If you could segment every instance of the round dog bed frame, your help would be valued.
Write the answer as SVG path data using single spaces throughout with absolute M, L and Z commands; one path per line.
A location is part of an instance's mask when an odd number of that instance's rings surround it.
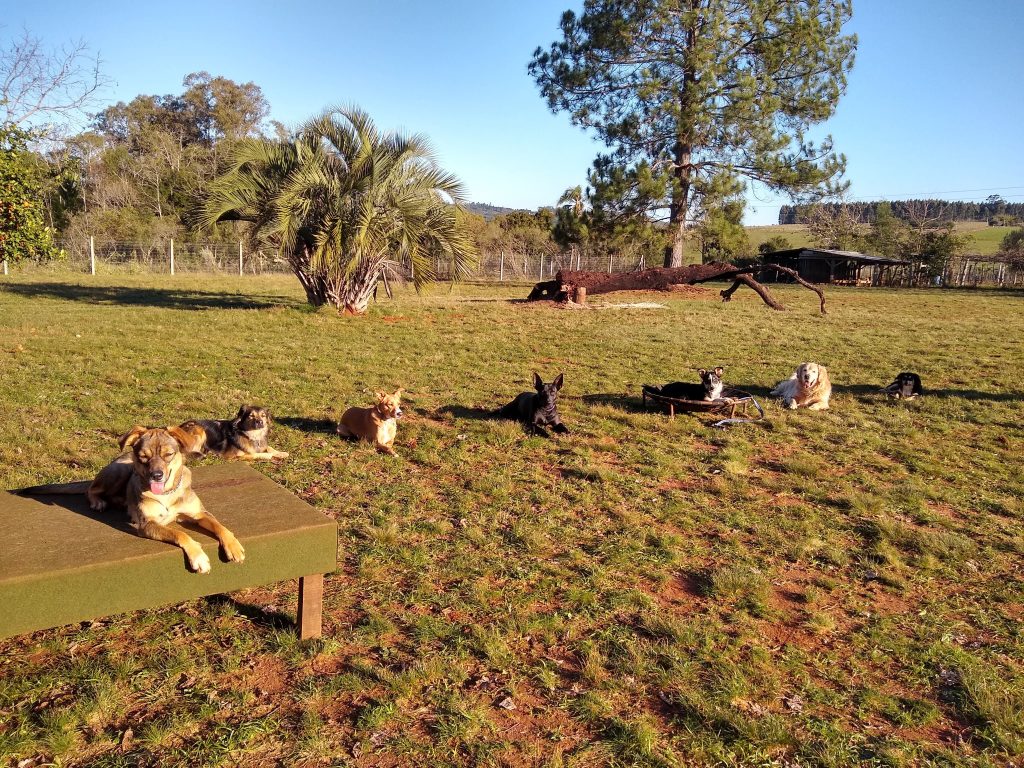
M 670 418 L 674 418 L 677 411 L 695 414 L 721 415 L 725 417 L 713 426 L 749 421 L 758 421 L 764 419 L 764 410 L 751 394 L 731 387 L 723 388 L 722 397 L 712 401 L 680 399 L 664 396 L 648 391 L 646 384 L 642 391 L 644 409 L 649 408 L 648 403 L 651 402 L 663 408 L 667 408 Z M 748 405 L 753 405 L 757 412 L 757 416 L 748 416 L 747 409 Z

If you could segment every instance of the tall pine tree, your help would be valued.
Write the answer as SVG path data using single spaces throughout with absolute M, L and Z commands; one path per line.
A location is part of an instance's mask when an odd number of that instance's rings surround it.
M 553 111 L 567 111 L 575 124 L 593 129 L 612 151 L 595 159 L 591 181 L 595 186 L 595 200 L 605 200 L 635 215 L 667 214 L 673 241 L 666 251 L 665 266 L 681 266 L 688 214 L 714 207 L 703 199 L 734 180 L 746 178 L 771 189 L 799 193 L 828 190 L 842 175 L 846 159 L 834 152 L 831 136 L 816 144 L 805 137 L 808 129 L 832 116 L 854 59 L 857 37 L 841 32 L 852 13 L 851 0 L 586 0 L 581 16 L 567 10 L 561 18 L 562 40 L 536 50 L 528 68 Z

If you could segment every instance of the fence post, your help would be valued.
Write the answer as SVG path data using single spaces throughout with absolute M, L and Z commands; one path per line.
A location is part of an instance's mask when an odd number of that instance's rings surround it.
M 239 268 L 239 276 L 243 276 L 243 246 L 242 241 L 239 241 L 239 260 L 238 264 Z
M 173 276 L 175 273 L 174 250 L 174 242 L 173 237 L 170 241 L 170 274 Z
M 96 274 L 95 260 L 94 237 L 90 236 L 90 272 L 92 276 Z
M 8 275 L 8 263 L 7 259 L 3 259 L 3 273 L 5 276 Z
M 609 253 L 608 269 L 608 273 L 611 274 L 612 270 L 612 257 L 613 259 L 612 253 Z
M 500 253 L 499 276 L 499 282 L 503 282 L 504 262 L 504 254 L 503 249 Z
M 544 256 L 543 251 L 540 255 L 540 262 L 539 280 L 543 281 L 544 273 Z

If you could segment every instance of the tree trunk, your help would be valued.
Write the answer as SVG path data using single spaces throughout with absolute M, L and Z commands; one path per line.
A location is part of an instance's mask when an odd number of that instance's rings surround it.
M 676 146 L 675 159 L 676 167 L 674 173 L 678 187 L 670 204 L 670 211 L 669 230 L 672 236 L 672 244 L 666 247 L 664 263 L 665 268 L 681 268 L 684 263 L 684 250 L 686 234 L 686 214 L 688 209 L 691 183 L 691 148 L 681 142 Z
M 686 221 L 694 172 L 692 163 L 693 147 L 692 136 L 681 134 L 677 135 L 673 153 L 673 175 L 675 184 L 670 205 L 670 219 L 669 226 L 672 236 L 671 248 L 666 248 L 664 264 L 665 268 L 681 268 L 684 264 L 684 249 L 686 234 Z M 689 62 L 696 42 L 695 18 L 686 31 L 686 41 L 684 50 L 680 52 L 684 61 L 682 86 L 678 106 L 682 115 L 692 112 L 692 104 L 696 82 L 696 74 Z
M 673 285 L 686 284 L 692 285 L 718 279 L 733 279 L 733 285 L 719 293 L 724 301 L 728 302 L 740 285 L 746 285 L 756 292 L 769 307 L 778 310 L 785 309 L 772 295 L 767 287 L 755 280 L 750 274 L 766 270 L 772 270 L 789 275 L 798 283 L 818 294 L 820 301 L 820 312 L 826 314 L 824 291 L 802 279 L 794 270 L 774 264 L 759 265 L 743 268 L 728 263 L 712 262 L 711 263 L 674 268 L 658 268 L 628 273 L 609 274 L 603 272 L 559 271 L 553 280 L 538 282 L 528 297 L 528 301 L 547 299 L 564 302 L 574 295 L 577 289 L 582 287 L 590 295 L 626 290 L 670 290 Z

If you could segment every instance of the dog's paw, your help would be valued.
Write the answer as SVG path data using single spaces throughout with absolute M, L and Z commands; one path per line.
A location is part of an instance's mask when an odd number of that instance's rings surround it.
M 785 400 L 784 405 L 787 409 L 794 410 L 798 408 L 797 402 L 794 400 Z
M 198 552 L 189 554 L 190 565 L 193 571 L 200 574 L 206 574 L 210 572 L 211 568 L 211 564 L 208 555 L 200 548 Z
M 239 563 L 243 562 L 245 558 L 245 553 L 244 549 L 238 540 L 233 535 L 229 535 L 221 542 L 226 556 L 229 561 Z
M 273 459 L 283 459 L 289 457 L 289 452 L 281 451 L 276 451 L 276 449 L 273 453 Z
M 95 511 L 100 512 L 104 511 L 108 506 L 106 501 L 102 499 L 99 498 L 95 499 L 90 499 L 89 505 L 91 509 Z

